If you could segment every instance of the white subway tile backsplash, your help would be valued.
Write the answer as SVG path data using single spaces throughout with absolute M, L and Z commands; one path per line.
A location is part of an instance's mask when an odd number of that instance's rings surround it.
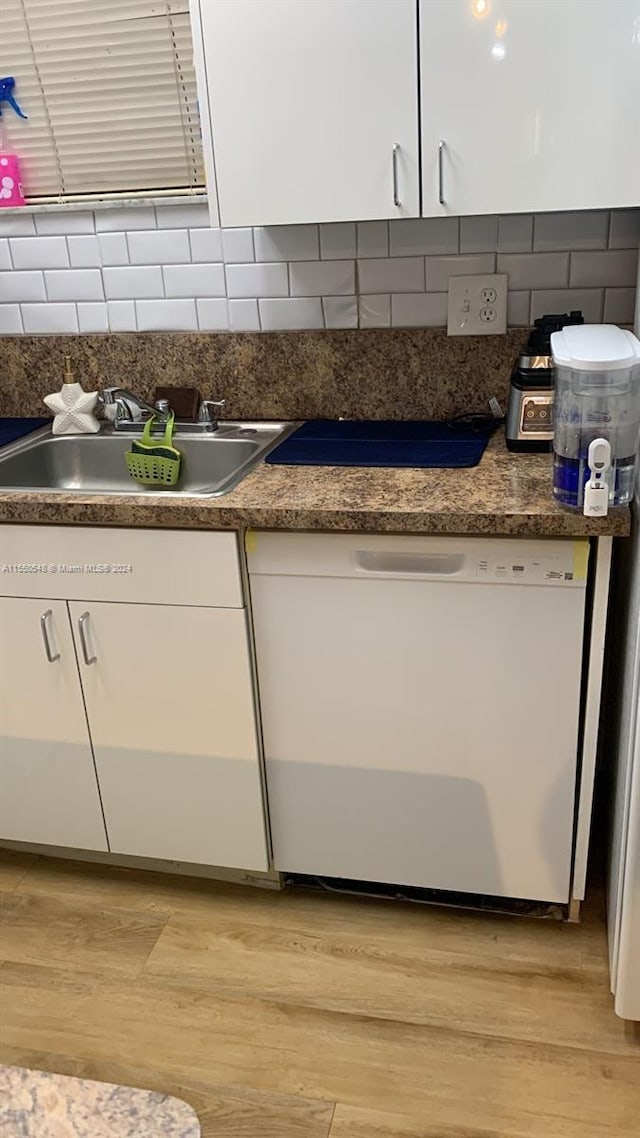
M 107 267 L 103 269 L 103 277 L 106 299 L 125 299 L 134 298 L 147 299 L 162 298 L 164 294 L 162 271 L 159 266 L 126 266 L 122 267 Z
M 630 287 L 626 288 L 606 288 L 605 291 L 603 319 L 605 323 L 624 324 L 633 324 L 636 298 L 636 290 Z
M 169 230 L 144 232 L 127 232 L 127 240 L 131 265 L 144 265 L 164 263 L 182 263 L 191 261 L 189 238 L 188 233 L 186 229 Z
M 68 237 L 67 241 L 70 263 L 73 268 L 80 268 L 99 267 L 102 262 L 97 236 L 93 235 L 78 236 L 74 235 Z
M 55 235 L 88 234 L 93 233 L 95 229 L 94 217 L 93 212 L 71 211 L 66 210 L 58 212 L 44 212 L 40 214 L 34 214 L 36 230 L 39 235 Z
M 78 236 L 70 236 L 67 240 L 71 265 L 75 268 L 83 268 L 120 265 L 127 265 L 129 261 L 127 241 L 124 233 L 113 232 L 96 235 Z
M 531 296 L 529 291 L 516 290 L 508 292 L 507 303 L 507 322 L 508 326 L 527 326 L 529 323 Z
M 225 297 L 221 299 L 196 299 L 198 323 L 200 331 L 226 331 L 229 327 L 229 319 L 227 301 Z
M 579 252 L 571 254 L 570 287 L 606 286 L 615 287 L 634 287 L 637 280 L 638 250 L 614 250 L 603 252 Z
M 100 233 L 97 238 L 100 258 L 103 266 L 129 265 L 129 254 L 126 234 L 123 232 Z
M 168 299 L 166 300 L 140 300 L 136 301 L 137 326 L 139 331 L 164 331 L 197 330 L 198 326 L 195 299 Z
M 4 209 L 0 209 L 0 236 L 13 237 L 34 235 L 36 233 L 33 214 L 19 214 L 9 213 Z
M 359 289 L 361 293 L 403 292 L 425 291 L 425 262 L 423 257 L 404 258 L 366 259 L 358 262 Z
M 370 221 L 357 223 L 357 258 L 380 258 L 389 256 L 389 233 L 387 221 Z
M 324 327 L 322 303 L 320 298 L 301 298 L 292 299 L 260 299 L 259 304 L 261 325 L 263 330 L 290 330 L 315 329 Z
M 325 328 L 357 328 L 358 322 L 357 297 L 353 296 L 331 296 L 322 298 Z
M 255 261 L 253 237 L 253 230 L 249 228 L 232 228 L 221 230 L 222 236 L 222 255 L 225 262 L 231 264 L 247 263 Z
M 77 310 L 79 329 L 80 333 L 101 333 L 109 331 L 109 327 L 108 308 L 106 303 L 93 302 L 89 303 L 78 303 Z
M 534 251 L 589 249 L 606 249 L 609 225 L 609 211 L 577 211 L 573 212 L 536 214 L 534 222 Z
M 260 331 L 260 320 L 257 299 L 234 299 L 227 301 L 229 321 L 230 328 L 234 331 Z
M 133 206 L 131 207 L 119 207 L 95 211 L 95 227 L 97 232 L 138 230 L 155 229 L 157 224 L 153 206 Z
M 201 263 L 208 263 L 223 262 L 221 229 L 204 228 L 189 231 L 191 255 L 190 259 L 194 262 Z
M 586 323 L 596 323 L 601 322 L 603 309 L 603 289 L 552 289 L 550 290 L 536 290 L 531 293 L 531 323 L 544 314 L 568 312 L 575 310 L 582 311 Z
M 12 271 L 0 272 L 0 302 L 46 301 L 46 296 L 43 273 L 34 271 Z
M 210 219 L 208 203 L 205 199 L 203 202 L 199 202 L 161 206 L 156 206 L 156 221 L 159 229 L 171 229 L 179 227 L 192 228 L 198 228 L 209 227 Z
M 69 261 L 65 237 L 61 236 L 51 237 L 19 238 L 10 238 L 10 245 L 13 264 L 16 269 L 36 269 L 69 267 Z
M 103 300 L 104 296 L 102 280 L 102 275 L 99 269 L 68 269 L 66 270 L 47 270 L 44 274 L 47 297 L 49 301 L 59 301 L 63 300 L 82 301 Z
M 349 294 L 355 294 L 355 261 L 346 261 L 332 260 L 326 261 L 295 262 L 290 264 L 290 294 L 295 297 Z
M 488 273 L 492 275 L 495 271 L 495 253 L 483 253 L 472 255 L 460 256 L 426 257 L 426 287 L 428 292 L 440 292 L 448 290 L 449 276 L 470 275 Z
M 107 308 L 110 330 L 113 332 L 129 332 L 137 330 L 135 307 L 135 302 L 132 300 L 111 300 L 107 302 Z
M 124 331 L 199 327 L 202 331 L 316 328 L 446 325 L 446 294 L 450 275 L 497 271 L 508 273 L 508 324 L 520 327 L 544 312 L 581 308 L 589 321 L 632 322 L 640 225 L 640 209 L 603 210 L 542 214 L 492 215 L 229 229 L 211 228 L 206 203 L 196 200 L 184 203 L 54 211 L 0 214 L 0 331 Z
M 224 266 L 220 264 L 188 264 L 163 266 L 165 293 L 168 298 L 225 297 L 225 283 Z
M 329 259 L 333 260 L 355 258 L 356 254 L 356 228 L 353 222 L 321 224 L 319 228 L 320 240 L 320 255 L 322 259 Z
M 507 273 L 509 277 L 508 289 L 551 288 L 560 288 L 569 284 L 569 254 L 565 252 L 559 253 L 518 254 L 499 254 L 497 258 L 497 273 Z
M 441 218 L 393 220 L 389 223 L 390 241 L 390 256 L 395 257 L 403 257 L 415 255 L 438 255 L 457 254 L 459 250 L 459 219 L 455 217 L 445 217 Z
M 471 254 L 487 252 L 495 252 L 497 245 L 498 217 L 493 215 L 467 216 L 460 218 L 460 254 Z
M 367 294 L 359 296 L 359 328 L 370 328 L 389 327 L 391 323 L 391 303 L 389 294 Z
M 287 263 L 274 263 L 226 265 L 226 276 L 227 294 L 229 298 L 270 297 L 286 297 L 289 291 Z
M 395 327 L 441 326 L 447 322 L 448 293 L 395 294 L 391 295 L 391 324 Z
M 278 226 L 254 228 L 254 244 L 256 261 L 292 261 L 318 259 L 319 252 L 318 225 L 296 225 L 294 226 Z
M 628 248 L 637 248 L 640 243 L 640 208 L 636 209 L 612 211 L 611 215 L 609 237 L 609 248 L 613 249 Z
M 25 333 L 31 334 L 46 333 L 74 333 L 79 331 L 75 304 L 68 303 L 56 303 L 36 304 L 26 303 L 21 306 L 22 316 Z
M 23 331 L 20 306 L 19 304 L 0 304 L 0 335 L 7 335 L 19 334 Z
M 533 215 L 528 214 L 499 215 L 498 225 L 497 251 L 508 253 L 531 252 L 533 245 Z

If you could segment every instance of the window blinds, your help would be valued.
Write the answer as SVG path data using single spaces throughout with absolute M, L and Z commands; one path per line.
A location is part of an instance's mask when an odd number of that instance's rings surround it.
M 16 77 L 15 97 L 29 118 L 21 121 L 5 104 L 2 117 L 8 149 L 20 155 L 25 195 L 31 199 L 63 199 L 128 192 L 188 191 L 203 186 L 204 181 L 188 0 L 0 0 L 0 74 Z

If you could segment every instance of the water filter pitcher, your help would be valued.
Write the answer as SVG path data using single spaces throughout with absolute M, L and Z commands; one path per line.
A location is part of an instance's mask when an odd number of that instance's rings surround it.
M 581 509 L 585 508 L 585 488 L 605 479 L 608 490 L 608 506 L 615 506 L 629 503 L 633 496 L 640 430 L 640 342 L 631 332 L 612 325 L 584 325 L 563 328 L 551 335 L 555 390 L 554 440 L 554 497 L 561 504 Z M 608 461 L 599 471 L 589 469 L 590 454 L 607 452 Z

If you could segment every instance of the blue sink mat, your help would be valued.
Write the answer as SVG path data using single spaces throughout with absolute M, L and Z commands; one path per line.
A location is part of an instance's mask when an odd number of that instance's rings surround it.
M 455 431 L 442 422 L 420 421 L 336 421 L 312 420 L 305 423 L 268 455 L 264 461 L 273 464 L 295 465 L 408 468 L 451 468 L 472 467 L 478 465 L 492 432 Z
M 51 418 L 0 418 L 0 447 L 14 441 L 51 422 Z

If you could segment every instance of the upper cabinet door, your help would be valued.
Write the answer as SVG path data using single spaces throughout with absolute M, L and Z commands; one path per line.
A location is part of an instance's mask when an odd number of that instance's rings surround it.
M 200 62 L 200 102 L 213 143 L 215 174 L 209 162 L 210 193 L 216 181 L 221 225 L 228 227 L 419 216 L 417 36 L 416 0 L 199 0 L 191 0 L 197 58 Z
M 420 0 L 423 211 L 425 216 L 632 206 L 640 205 L 640 0 Z

